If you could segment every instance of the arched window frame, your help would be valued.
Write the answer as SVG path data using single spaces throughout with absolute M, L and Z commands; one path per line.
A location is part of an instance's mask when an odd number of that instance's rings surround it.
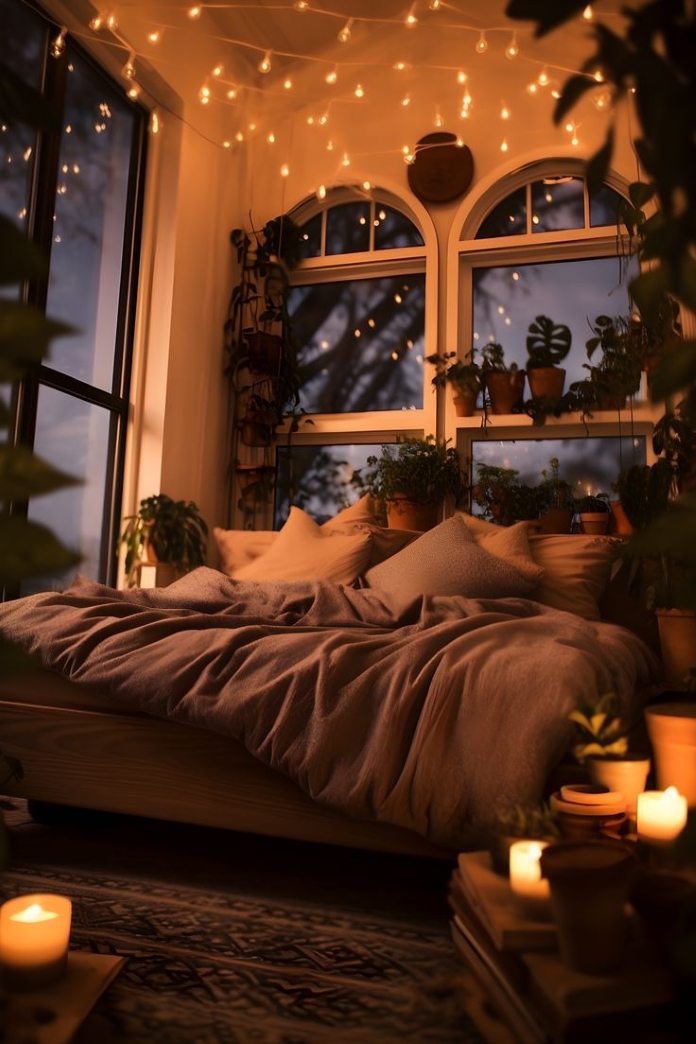
M 460 358 L 466 358 L 473 340 L 473 270 L 485 264 L 492 266 L 527 262 L 542 263 L 547 261 L 630 256 L 630 240 L 619 228 L 587 227 L 587 190 L 585 185 L 586 228 L 559 231 L 519 233 L 513 236 L 476 240 L 475 235 L 486 216 L 516 189 L 545 177 L 569 175 L 585 179 L 584 162 L 575 158 L 555 157 L 529 163 L 480 188 L 477 198 L 465 201 L 453 217 L 447 254 L 446 294 L 447 298 L 445 342 L 457 348 Z M 638 397 L 619 417 L 616 412 L 596 411 L 591 418 L 572 415 L 547 418 L 543 427 L 536 427 L 526 414 L 488 417 L 485 435 L 481 430 L 481 413 L 469 418 L 457 418 L 450 396 L 444 388 L 439 393 L 444 437 L 452 439 L 464 460 L 471 460 L 473 442 L 480 439 L 511 440 L 550 438 L 580 438 L 588 435 L 611 436 L 634 434 L 645 438 L 648 463 L 655 460 L 649 436 L 660 411 L 648 402 L 644 382 Z M 604 182 L 626 198 L 629 184 L 614 172 L 609 172 Z M 561 309 L 553 319 L 563 322 Z

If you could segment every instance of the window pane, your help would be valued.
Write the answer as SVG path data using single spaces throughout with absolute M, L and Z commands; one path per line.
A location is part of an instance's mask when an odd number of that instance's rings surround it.
M 325 253 L 329 255 L 367 251 L 370 243 L 370 204 L 361 202 L 338 205 L 327 210 L 327 224 Z
M 134 118 L 133 110 L 83 61 L 73 53 L 68 78 L 64 132 L 61 145 L 47 312 L 54 318 L 66 320 L 77 328 L 77 334 L 57 339 L 50 352 L 50 366 L 105 390 L 111 390 L 123 251 L 123 241 Z
M 15 0 L 0 0 L 0 20 L 3 50 L 2 61 L 25 82 L 36 89 L 40 89 L 43 59 L 46 43 L 47 32 L 45 20 L 39 18 L 25 4 L 17 4 Z M 15 126 L 0 124 L 0 212 L 25 229 L 35 153 L 35 133 L 32 128 L 18 122 Z
M 424 242 L 420 233 L 411 220 L 403 214 L 392 208 L 377 204 L 376 209 L 374 245 L 376 249 L 391 249 L 418 246 L 423 246 Z
M 555 322 L 568 325 L 572 335 L 571 351 L 562 364 L 566 371 L 566 387 L 588 375 L 582 365 L 588 362 L 585 346 L 592 334 L 589 325 L 598 315 L 627 316 L 630 311 L 627 284 L 637 271 L 636 261 L 616 258 L 589 259 L 475 269 L 473 273 L 473 339 L 475 348 L 480 349 L 489 341 L 499 342 L 504 346 L 506 363 L 516 362 L 521 369 L 527 362 L 526 341 L 528 328 L 537 315 L 545 315 Z M 628 267 L 621 272 L 620 265 Z
M 76 572 L 91 579 L 99 579 L 99 570 L 106 483 L 108 472 L 109 412 L 42 385 L 39 394 L 35 450 L 40 457 L 69 474 L 81 480 L 81 485 L 64 489 L 30 500 L 28 517 L 47 526 L 65 545 L 83 556 L 77 568 L 68 575 L 30 581 L 23 589 L 41 590 L 64 587 Z
M 368 456 L 380 454 L 381 444 L 358 444 L 354 445 L 317 445 L 287 448 L 279 445 L 277 451 L 277 464 L 276 497 L 274 526 L 278 530 L 287 518 L 290 505 L 301 507 L 320 524 L 331 518 L 343 508 L 359 499 L 361 494 L 359 489 L 350 483 L 355 470 L 365 467 Z
M 526 190 L 524 186 L 512 193 L 489 213 L 481 225 L 476 235 L 475 239 L 482 239 L 521 234 L 526 232 L 527 219 L 526 214 Z
M 422 408 L 425 275 L 400 276 L 322 284 L 292 288 L 288 300 L 288 309 L 300 349 L 300 362 L 302 378 L 301 405 L 309 413 L 341 413 Z
M 536 233 L 552 231 L 585 228 L 584 213 L 583 180 L 575 178 L 567 178 L 555 179 L 551 178 L 532 183 L 532 231 Z
M 578 497 L 588 494 L 606 493 L 612 497 L 612 484 L 616 482 L 621 469 L 646 462 L 646 437 L 641 435 L 623 437 L 597 436 L 574 438 L 499 440 L 492 438 L 472 442 L 472 483 L 476 479 L 478 463 L 514 469 L 519 472 L 518 482 L 534 486 L 543 481 L 542 471 L 550 472 L 549 463 L 552 457 L 559 460 L 559 478 L 573 485 Z M 482 509 L 475 505 L 474 514 Z
M 590 197 L 590 227 L 620 225 L 621 208 L 626 203 L 622 196 L 609 186 L 604 185 L 594 197 Z
M 321 255 L 321 244 L 322 214 L 320 213 L 312 218 L 303 225 L 301 229 L 300 252 L 300 258 L 304 259 L 319 256 Z

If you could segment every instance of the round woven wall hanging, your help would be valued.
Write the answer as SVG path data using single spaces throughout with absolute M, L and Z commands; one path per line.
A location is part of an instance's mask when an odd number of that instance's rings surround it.
M 422 201 L 444 203 L 463 195 L 471 183 L 473 176 L 473 159 L 471 151 L 466 145 L 458 145 L 456 135 L 449 132 L 433 132 L 420 139 L 416 144 L 413 162 L 408 165 L 408 184 L 415 195 Z

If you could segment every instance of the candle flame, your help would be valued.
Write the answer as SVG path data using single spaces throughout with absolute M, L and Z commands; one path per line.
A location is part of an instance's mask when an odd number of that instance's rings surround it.
M 38 903 L 34 903 L 18 913 L 11 916 L 11 920 L 26 922 L 30 923 L 55 919 L 59 914 L 46 910 Z
M 665 789 L 663 796 L 664 800 L 672 802 L 676 800 L 680 796 L 679 792 L 675 786 L 670 786 Z

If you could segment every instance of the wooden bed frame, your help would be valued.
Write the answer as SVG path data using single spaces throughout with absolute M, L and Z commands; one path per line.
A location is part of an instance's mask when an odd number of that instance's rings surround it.
M 452 860 L 454 853 L 436 846 L 415 833 L 392 825 L 353 819 L 339 811 L 316 803 L 290 780 L 253 757 L 238 742 L 203 729 L 118 708 L 93 689 L 73 684 L 55 673 L 39 670 L 0 680 L 0 751 L 20 759 L 25 776 L 4 786 L 5 793 L 40 802 L 128 814 L 300 840 Z

